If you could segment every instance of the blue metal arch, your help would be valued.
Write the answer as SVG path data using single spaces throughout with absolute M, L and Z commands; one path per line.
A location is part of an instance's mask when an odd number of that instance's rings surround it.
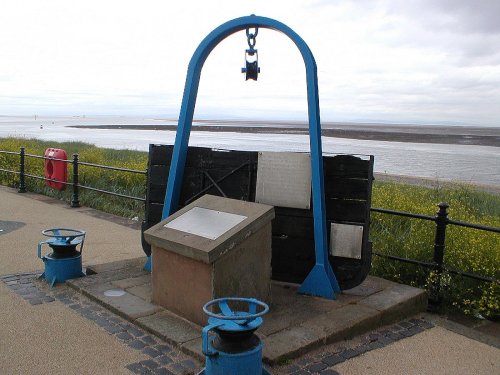
M 316 265 L 301 286 L 298 292 L 334 299 L 336 294 L 340 289 L 328 260 L 328 250 L 324 190 L 320 119 L 316 62 L 310 49 L 301 37 L 286 25 L 274 19 L 252 15 L 231 20 L 214 29 L 200 44 L 194 53 L 189 64 L 175 141 L 167 186 L 162 218 L 166 218 L 176 210 L 178 205 L 189 139 L 197 96 L 201 71 L 205 61 L 213 49 L 224 39 L 234 33 L 249 28 L 266 28 L 280 31 L 289 37 L 296 45 L 303 57 L 306 69 L 306 74 L 311 161 L 313 210 Z

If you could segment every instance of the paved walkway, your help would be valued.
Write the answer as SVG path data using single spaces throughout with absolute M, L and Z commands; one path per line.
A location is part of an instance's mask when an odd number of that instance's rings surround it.
M 43 269 L 43 263 L 36 257 L 36 245 L 41 238 L 41 230 L 54 227 L 66 227 L 86 230 L 88 234 L 85 244 L 83 259 L 85 264 L 98 264 L 142 256 L 139 232 L 132 223 L 124 221 L 120 224 L 101 214 L 87 208 L 71 209 L 62 202 L 32 194 L 19 194 L 13 189 L 0 186 L 0 374 L 95 374 L 146 373 L 187 374 L 196 372 L 203 364 L 182 354 L 160 340 L 133 326 L 93 302 L 63 286 L 51 290 L 36 281 L 34 271 Z M 380 329 L 352 340 L 325 346 L 295 361 L 270 369 L 276 374 L 375 374 L 500 374 L 499 338 L 431 315 L 423 314 L 407 321 Z M 406 332 L 412 332 L 389 342 L 393 332 Z

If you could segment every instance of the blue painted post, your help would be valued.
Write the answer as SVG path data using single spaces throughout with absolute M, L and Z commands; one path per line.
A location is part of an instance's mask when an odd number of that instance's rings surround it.
M 251 15 L 226 22 L 212 31 L 200 44 L 193 55 L 189 64 L 170 169 L 162 215 L 163 219 L 175 212 L 178 205 L 189 140 L 201 71 L 205 61 L 209 54 L 223 39 L 236 32 L 250 28 L 267 28 L 279 31 L 288 36 L 296 45 L 303 57 L 306 69 L 308 108 L 312 178 L 312 187 L 314 231 L 316 264 L 299 289 L 299 293 L 314 295 L 326 298 L 333 299 L 340 290 L 338 283 L 328 261 L 328 253 L 325 200 L 324 193 L 322 148 L 321 143 L 321 133 L 316 62 L 309 48 L 302 38 L 290 28 L 282 23 L 273 19 Z

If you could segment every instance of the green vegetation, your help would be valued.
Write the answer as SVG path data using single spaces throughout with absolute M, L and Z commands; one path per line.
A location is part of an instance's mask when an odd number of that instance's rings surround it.
M 476 191 L 469 186 L 459 186 L 451 188 L 427 188 L 402 184 L 375 181 L 371 206 L 432 216 L 437 212 L 437 202 L 447 201 L 450 219 L 500 228 L 500 196 Z M 370 236 L 376 252 L 432 262 L 435 226 L 433 222 L 373 212 Z M 447 229 L 445 263 L 447 267 L 474 273 L 487 277 L 500 278 L 500 234 L 449 225 Z M 147 153 L 135 151 L 104 149 L 88 144 L 76 142 L 62 143 L 25 139 L 6 138 L 0 140 L 0 150 L 17 151 L 23 146 L 28 154 L 42 155 L 47 147 L 61 148 L 67 151 L 70 158 L 72 153 L 79 153 L 79 161 L 146 171 Z M 485 283 L 445 273 L 441 281 L 441 291 L 448 308 L 457 309 L 471 315 L 481 314 L 487 317 L 498 317 L 500 310 L 500 285 L 496 283 Z M 145 197 L 145 176 L 141 174 L 120 172 L 87 166 L 79 166 L 80 184 L 131 196 Z M 430 287 L 434 275 L 427 269 L 374 256 L 372 274 L 396 281 L 420 287 Z M 127 217 L 143 217 L 144 207 L 142 202 L 89 191 L 81 188 L 80 199 L 82 205 Z M 71 188 L 61 192 L 47 188 L 42 180 L 26 178 L 28 190 L 52 196 L 70 202 Z M 43 176 L 43 159 L 26 158 L 26 173 Z M 15 155 L 0 154 L 0 168 L 14 170 L 19 169 L 19 158 Z M 18 175 L 0 172 L 0 184 L 17 187 Z M 67 174 L 71 177 L 71 166 Z
M 454 188 L 440 188 L 436 189 L 393 183 L 378 182 L 374 186 L 371 206 L 431 216 L 438 211 L 437 203 L 445 201 L 449 204 L 449 219 L 500 228 L 500 197 L 487 193 L 475 191 L 469 186 L 458 186 Z M 432 262 L 435 231 L 435 222 L 378 213 L 373 212 L 370 236 L 373 242 L 373 248 L 379 253 Z M 447 226 L 444 263 L 446 267 L 497 279 L 500 279 L 500 234 L 451 225 Z M 485 283 L 444 272 L 441 282 L 441 292 L 450 309 L 458 309 L 468 314 L 485 316 L 493 318 L 500 313 L 500 285 L 496 283 Z M 385 278 L 415 286 L 429 288 L 435 275 L 427 269 L 413 265 L 389 260 L 374 256 L 372 273 Z
M 146 171 L 147 159 L 147 153 L 138 151 L 109 149 L 99 148 L 94 145 L 78 142 L 68 142 L 62 143 L 51 141 L 42 141 L 33 139 L 3 138 L 0 142 L 0 150 L 19 152 L 20 147 L 24 147 L 27 154 L 42 156 L 48 147 L 64 149 L 68 155 L 68 159 L 72 159 L 72 153 L 79 153 L 79 161 L 89 163 Z M 144 198 L 146 176 L 142 174 L 109 170 L 79 164 L 79 184 L 125 195 Z M 81 205 L 93 208 L 125 217 L 142 219 L 144 215 L 144 203 L 138 200 L 126 199 L 81 188 L 79 192 L 79 197 Z M 61 192 L 47 187 L 44 181 L 27 177 L 26 182 L 28 191 L 40 193 L 70 202 L 72 193 L 71 185 Z M 44 159 L 25 157 L 25 173 L 38 176 L 44 176 Z M 0 153 L 0 168 L 19 171 L 19 156 Z M 17 175 L 0 172 L 0 184 L 17 187 L 18 181 Z M 68 179 L 71 183 L 72 173 L 72 166 L 68 165 Z

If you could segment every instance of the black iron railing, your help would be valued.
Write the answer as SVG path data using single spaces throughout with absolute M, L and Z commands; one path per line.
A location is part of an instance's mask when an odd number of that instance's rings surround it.
M 26 186 L 26 177 L 46 181 L 52 181 L 72 187 L 72 194 L 70 203 L 71 207 L 80 207 L 79 193 L 79 189 L 83 189 L 119 197 L 129 199 L 145 202 L 145 197 L 140 197 L 132 196 L 81 184 L 79 182 L 79 166 L 85 166 L 130 173 L 134 173 L 146 175 L 147 171 L 123 168 L 83 162 L 79 161 L 79 154 L 72 154 L 72 160 L 62 159 L 37 155 L 27 154 L 24 147 L 20 147 L 20 152 L 0 151 L 0 153 L 14 155 L 19 155 L 19 171 L 0 168 L 0 172 L 19 174 L 19 185 L 18 192 L 23 193 L 27 191 Z M 58 180 L 26 173 L 25 168 L 25 164 L 26 158 L 31 158 L 55 161 L 70 164 L 72 167 L 72 182 Z
M 435 222 L 436 226 L 435 233 L 433 258 L 433 262 L 428 262 L 374 252 L 373 255 L 396 261 L 412 264 L 431 269 L 435 272 L 436 276 L 432 281 L 432 285 L 429 291 L 429 308 L 433 310 L 437 309 L 441 302 L 441 297 L 440 288 L 443 271 L 484 282 L 499 282 L 499 280 L 493 278 L 482 276 L 477 274 L 454 269 L 446 266 L 444 262 L 446 232 L 448 225 L 455 225 L 485 231 L 496 233 L 500 233 L 500 228 L 496 228 L 480 225 L 452 220 L 448 218 L 448 212 L 449 204 L 442 202 L 438 204 L 439 209 L 435 216 L 430 216 L 372 207 L 370 211 L 386 214 L 418 219 Z

